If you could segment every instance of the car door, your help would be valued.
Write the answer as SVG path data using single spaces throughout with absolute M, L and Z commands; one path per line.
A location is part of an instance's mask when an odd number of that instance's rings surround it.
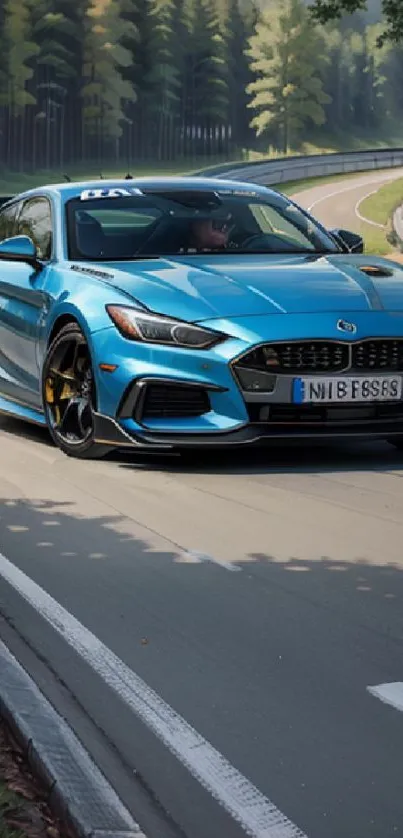
M 45 291 L 48 265 L 52 255 L 52 210 L 49 200 L 44 196 L 36 196 L 21 202 L 17 209 L 12 225 L 12 235 L 28 235 L 36 245 L 39 258 L 44 261 L 44 269 L 38 273 L 29 264 L 0 260 L 0 349 L 1 353 L 0 388 L 3 395 L 34 408 L 41 408 L 40 377 L 37 349 L 40 329 L 49 306 L 48 296 Z M 5 237 L 10 237 L 10 230 Z
M 5 352 L 7 340 L 6 338 L 7 320 L 7 307 L 9 298 L 7 290 L 12 280 L 12 266 L 11 262 L 4 262 L 0 259 L 0 395 L 9 395 L 14 383 L 14 379 L 10 375 L 8 370 L 9 364 Z M 0 211 L 0 242 L 12 237 L 15 235 L 16 216 L 20 206 L 17 202 L 6 207 Z

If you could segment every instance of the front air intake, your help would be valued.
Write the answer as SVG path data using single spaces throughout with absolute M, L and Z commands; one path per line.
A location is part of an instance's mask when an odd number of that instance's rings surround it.
M 141 421 L 146 421 L 152 419 L 164 419 L 169 418 L 174 419 L 197 417 L 210 411 L 210 403 L 207 391 L 200 387 L 165 383 L 150 383 L 146 386 L 141 409 Z

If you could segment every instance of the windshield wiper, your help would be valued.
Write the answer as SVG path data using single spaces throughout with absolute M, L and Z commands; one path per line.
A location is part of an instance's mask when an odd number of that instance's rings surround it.
M 300 255 L 304 255 L 313 257 L 327 255 L 336 255 L 342 251 L 335 250 L 284 250 L 240 250 L 224 249 L 219 251 L 202 252 L 189 254 L 177 254 L 180 255 L 202 256 L 223 255 L 247 255 L 251 256 L 256 255 L 283 255 L 287 256 Z
M 130 256 L 123 256 L 93 257 L 79 257 L 80 261 L 84 261 L 108 263 L 129 262 L 133 261 L 148 260 L 155 260 L 157 259 L 166 258 L 159 254 L 152 255 L 134 254 Z

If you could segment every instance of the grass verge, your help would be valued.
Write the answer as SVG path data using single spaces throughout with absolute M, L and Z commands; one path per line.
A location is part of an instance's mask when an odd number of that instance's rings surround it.
M 234 165 L 244 162 L 260 162 L 285 156 L 283 152 L 271 148 L 261 152 L 242 148 L 229 160 L 219 156 L 215 157 L 195 156 L 172 162 L 140 163 L 122 163 L 119 167 L 108 164 L 103 169 L 102 164 L 87 163 L 81 166 L 54 171 L 39 171 L 32 175 L 16 172 L 0 173 L 0 195 L 13 195 L 28 189 L 48 183 L 60 182 L 65 172 L 72 180 L 86 180 L 99 177 L 101 170 L 104 177 L 121 177 L 125 175 L 129 166 L 132 176 L 163 175 L 182 175 L 191 174 L 201 170 L 214 170 L 217 166 Z M 318 133 L 315 141 L 304 143 L 298 150 L 290 149 L 287 156 L 317 154 L 363 150 L 369 148 L 400 147 L 403 143 L 400 125 L 375 137 L 365 133 L 360 137 L 347 135 L 343 132 L 329 136 L 325 133 Z M 288 193 L 297 187 L 301 190 L 315 184 L 316 179 L 311 179 L 295 184 L 281 184 L 278 188 Z M 330 176 L 324 183 L 339 179 L 335 176 Z M 340 175 L 341 180 L 350 175 Z
M 379 189 L 376 193 L 367 197 L 362 203 L 360 207 L 360 211 L 363 216 L 379 224 L 387 225 L 393 212 L 403 201 L 403 178 L 399 178 L 391 183 L 386 184 Z
M 0 195 L 15 195 L 26 190 L 50 183 L 58 183 L 64 180 L 62 173 L 43 171 L 33 175 L 10 175 L 6 178 L 0 178 Z M 202 165 L 198 166 L 185 161 L 175 166 L 151 166 L 133 167 L 130 172 L 134 177 L 151 176 L 172 176 L 176 175 L 181 176 L 191 175 L 205 168 L 208 177 L 208 168 Z M 365 172 L 334 175 L 323 178 L 319 177 L 307 179 L 300 181 L 289 181 L 275 185 L 274 187 L 285 194 L 290 195 L 300 192 L 315 186 L 349 179 Z M 99 179 L 100 171 L 88 170 L 67 172 L 72 181 Z M 121 169 L 117 170 L 107 169 L 102 172 L 103 178 L 123 178 L 126 172 Z M 220 164 L 209 167 L 213 170 Z
M 403 201 L 403 177 L 390 183 L 385 184 L 375 193 L 367 197 L 360 205 L 360 215 L 377 224 L 383 225 L 382 228 L 361 222 L 361 232 L 364 238 L 367 252 L 372 254 L 394 256 L 400 253 L 393 244 L 390 238 L 392 231 L 392 216 L 394 211 Z
M 12 741 L 0 718 L 0 838 L 60 838 L 61 834 L 59 825 L 51 813 L 46 802 L 46 793 L 37 783 L 28 769 L 24 756 L 16 744 Z
M 96 168 L 92 165 L 80 168 L 52 171 L 41 170 L 33 174 L 26 174 L 10 172 L 6 175 L 0 175 L 0 195 L 13 195 L 44 184 L 63 182 L 65 173 L 73 181 L 98 179 L 102 173 L 103 178 L 123 178 L 129 169 L 122 164 L 120 168 L 108 166 L 102 169 L 100 167 Z M 177 162 L 165 163 L 133 164 L 129 170 L 134 177 L 158 175 L 188 175 L 208 167 L 212 168 L 225 163 L 222 159 L 216 159 L 211 158 L 198 158 L 186 159 Z

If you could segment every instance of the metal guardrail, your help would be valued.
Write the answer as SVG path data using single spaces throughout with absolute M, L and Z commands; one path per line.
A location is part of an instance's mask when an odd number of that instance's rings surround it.
M 335 175 L 393 168 L 403 166 L 403 148 L 391 148 L 387 149 L 366 150 L 358 152 L 328 153 L 318 155 L 298 156 L 293 156 L 264 160 L 256 162 L 233 162 L 206 168 L 195 173 L 197 176 L 211 177 L 255 183 L 268 186 L 314 178 L 327 177 Z M 11 197 L 0 197 L 0 206 L 6 202 Z
M 355 172 L 395 168 L 403 165 L 403 149 L 398 147 L 393 149 L 381 149 L 342 153 L 333 153 L 317 155 L 285 157 L 256 162 L 245 163 L 245 162 L 225 164 L 197 172 L 197 176 L 204 176 L 217 177 L 221 179 L 233 179 L 265 185 L 278 185 L 282 183 Z

